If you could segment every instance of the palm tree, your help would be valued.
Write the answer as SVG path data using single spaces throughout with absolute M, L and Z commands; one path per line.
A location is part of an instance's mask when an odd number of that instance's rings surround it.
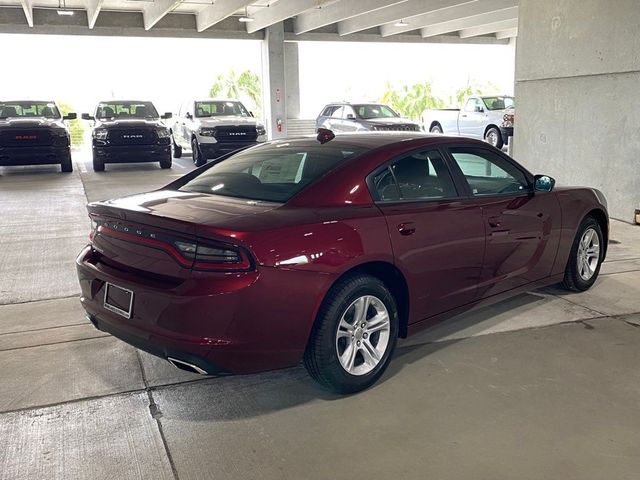
M 243 71 L 238 75 L 233 69 L 225 74 L 219 74 L 210 90 L 210 97 L 224 97 L 246 101 L 253 110 L 256 116 L 260 118 L 262 114 L 262 109 L 261 102 L 262 98 L 260 77 L 256 73 L 249 70 Z
M 424 82 L 408 86 L 407 84 L 399 89 L 395 89 L 391 87 L 390 83 L 387 83 L 387 88 L 380 101 L 390 106 L 404 116 L 416 120 L 420 120 L 423 111 L 428 108 L 442 108 L 444 105 L 444 101 L 432 93 L 432 88 L 430 82 Z

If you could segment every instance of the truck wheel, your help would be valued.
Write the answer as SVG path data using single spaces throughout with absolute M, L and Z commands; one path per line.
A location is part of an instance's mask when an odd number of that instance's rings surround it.
M 495 127 L 490 127 L 486 132 L 484 138 L 486 142 L 495 147 L 499 149 L 503 147 L 504 143 L 500 131 Z
M 367 388 L 372 385 L 382 376 L 391 359 L 398 338 L 399 321 L 395 299 L 382 281 L 375 277 L 367 275 L 355 275 L 341 280 L 331 288 L 319 312 L 304 354 L 304 365 L 312 378 L 326 388 L 340 394 L 354 393 Z
M 93 158 L 93 170 L 96 172 L 102 172 L 105 170 L 105 166 L 104 161 L 100 159 L 94 155 Z
M 203 155 L 199 147 L 197 140 L 194 138 L 191 143 L 192 149 L 193 160 L 195 164 L 196 167 L 199 167 L 205 165 L 207 160 L 206 159 Z
M 73 171 L 72 159 L 71 156 L 70 152 L 69 152 L 65 159 L 62 160 L 61 165 L 61 172 L 63 172 L 68 173 Z
M 170 169 L 172 166 L 172 157 L 170 153 L 166 158 L 161 159 L 159 163 L 160 163 L 160 167 L 163 169 Z
M 182 154 L 182 147 L 176 144 L 172 137 L 172 147 L 173 151 L 172 156 L 173 154 L 173 158 L 181 158 Z
M 431 127 L 429 131 L 430 131 L 430 133 L 438 134 L 442 134 L 443 133 L 442 128 L 440 125 L 437 124 L 432 126 Z

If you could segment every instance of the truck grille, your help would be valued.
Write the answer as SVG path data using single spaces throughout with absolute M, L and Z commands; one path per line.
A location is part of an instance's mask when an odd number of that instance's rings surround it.
M 0 146 L 5 147 L 15 147 L 44 146 L 49 146 L 53 144 L 52 132 L 48 129 L 8 129 L 0 132 Z
M 154 130 L 150 129 L 109 129 L 108 138 L 111 144 L 116 145 L 147 145 L 156 143 L 156 135 Z
M 240 143 L 255 142 L 257 138 L 256 126 L 247 125 L 249 126 L 220 126 L 216 127 L 215 137 L 218 142 L 231 143 Z

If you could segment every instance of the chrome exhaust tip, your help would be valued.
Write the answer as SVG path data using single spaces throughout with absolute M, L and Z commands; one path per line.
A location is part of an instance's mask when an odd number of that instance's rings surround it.
M 181 360 L 171 357 L 167 357 L 167 361 L 177 368 L 186 371 L 203 375 L 208 375 L 208 372 L 197 366 Z

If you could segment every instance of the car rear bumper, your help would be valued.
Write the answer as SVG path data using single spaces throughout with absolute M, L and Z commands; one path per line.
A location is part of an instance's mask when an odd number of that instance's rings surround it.
M 163 145 L 145 145 L 93 146 L 93 155 L 106 163 L 127 163 L 150 162 L 157 162 L 171 155 L 171 144 Z
M 258 271 L 235 273 L 216 273 L 194 272 L 183 279 L 167 280 L 159 276 L 115 268 L 101 261 L 100 254 L 88 246 L 78 256 L 76 264 L 82 294 L 81 303 L 93 324 L 101 330 L 108 332 L 134 346 L 165 359 L 170 357 L 195 365 L 210 374 L 249 373 L 297 365 L 301 359 L 319 305 L 332 277 L 318 273 L 263 267 Z M 106 282 L 131 290 L 133 294 L 132 318 L 126 318 L 104 308 L 104 295 Z M 287 291 L 287 300 L 282 297 L 282 291 Z
M 35 147 L 0 147 L 0 166 L 38 165 L 57 164 L 69 159 L 71 154 L 69 146 L 39 146 Z

